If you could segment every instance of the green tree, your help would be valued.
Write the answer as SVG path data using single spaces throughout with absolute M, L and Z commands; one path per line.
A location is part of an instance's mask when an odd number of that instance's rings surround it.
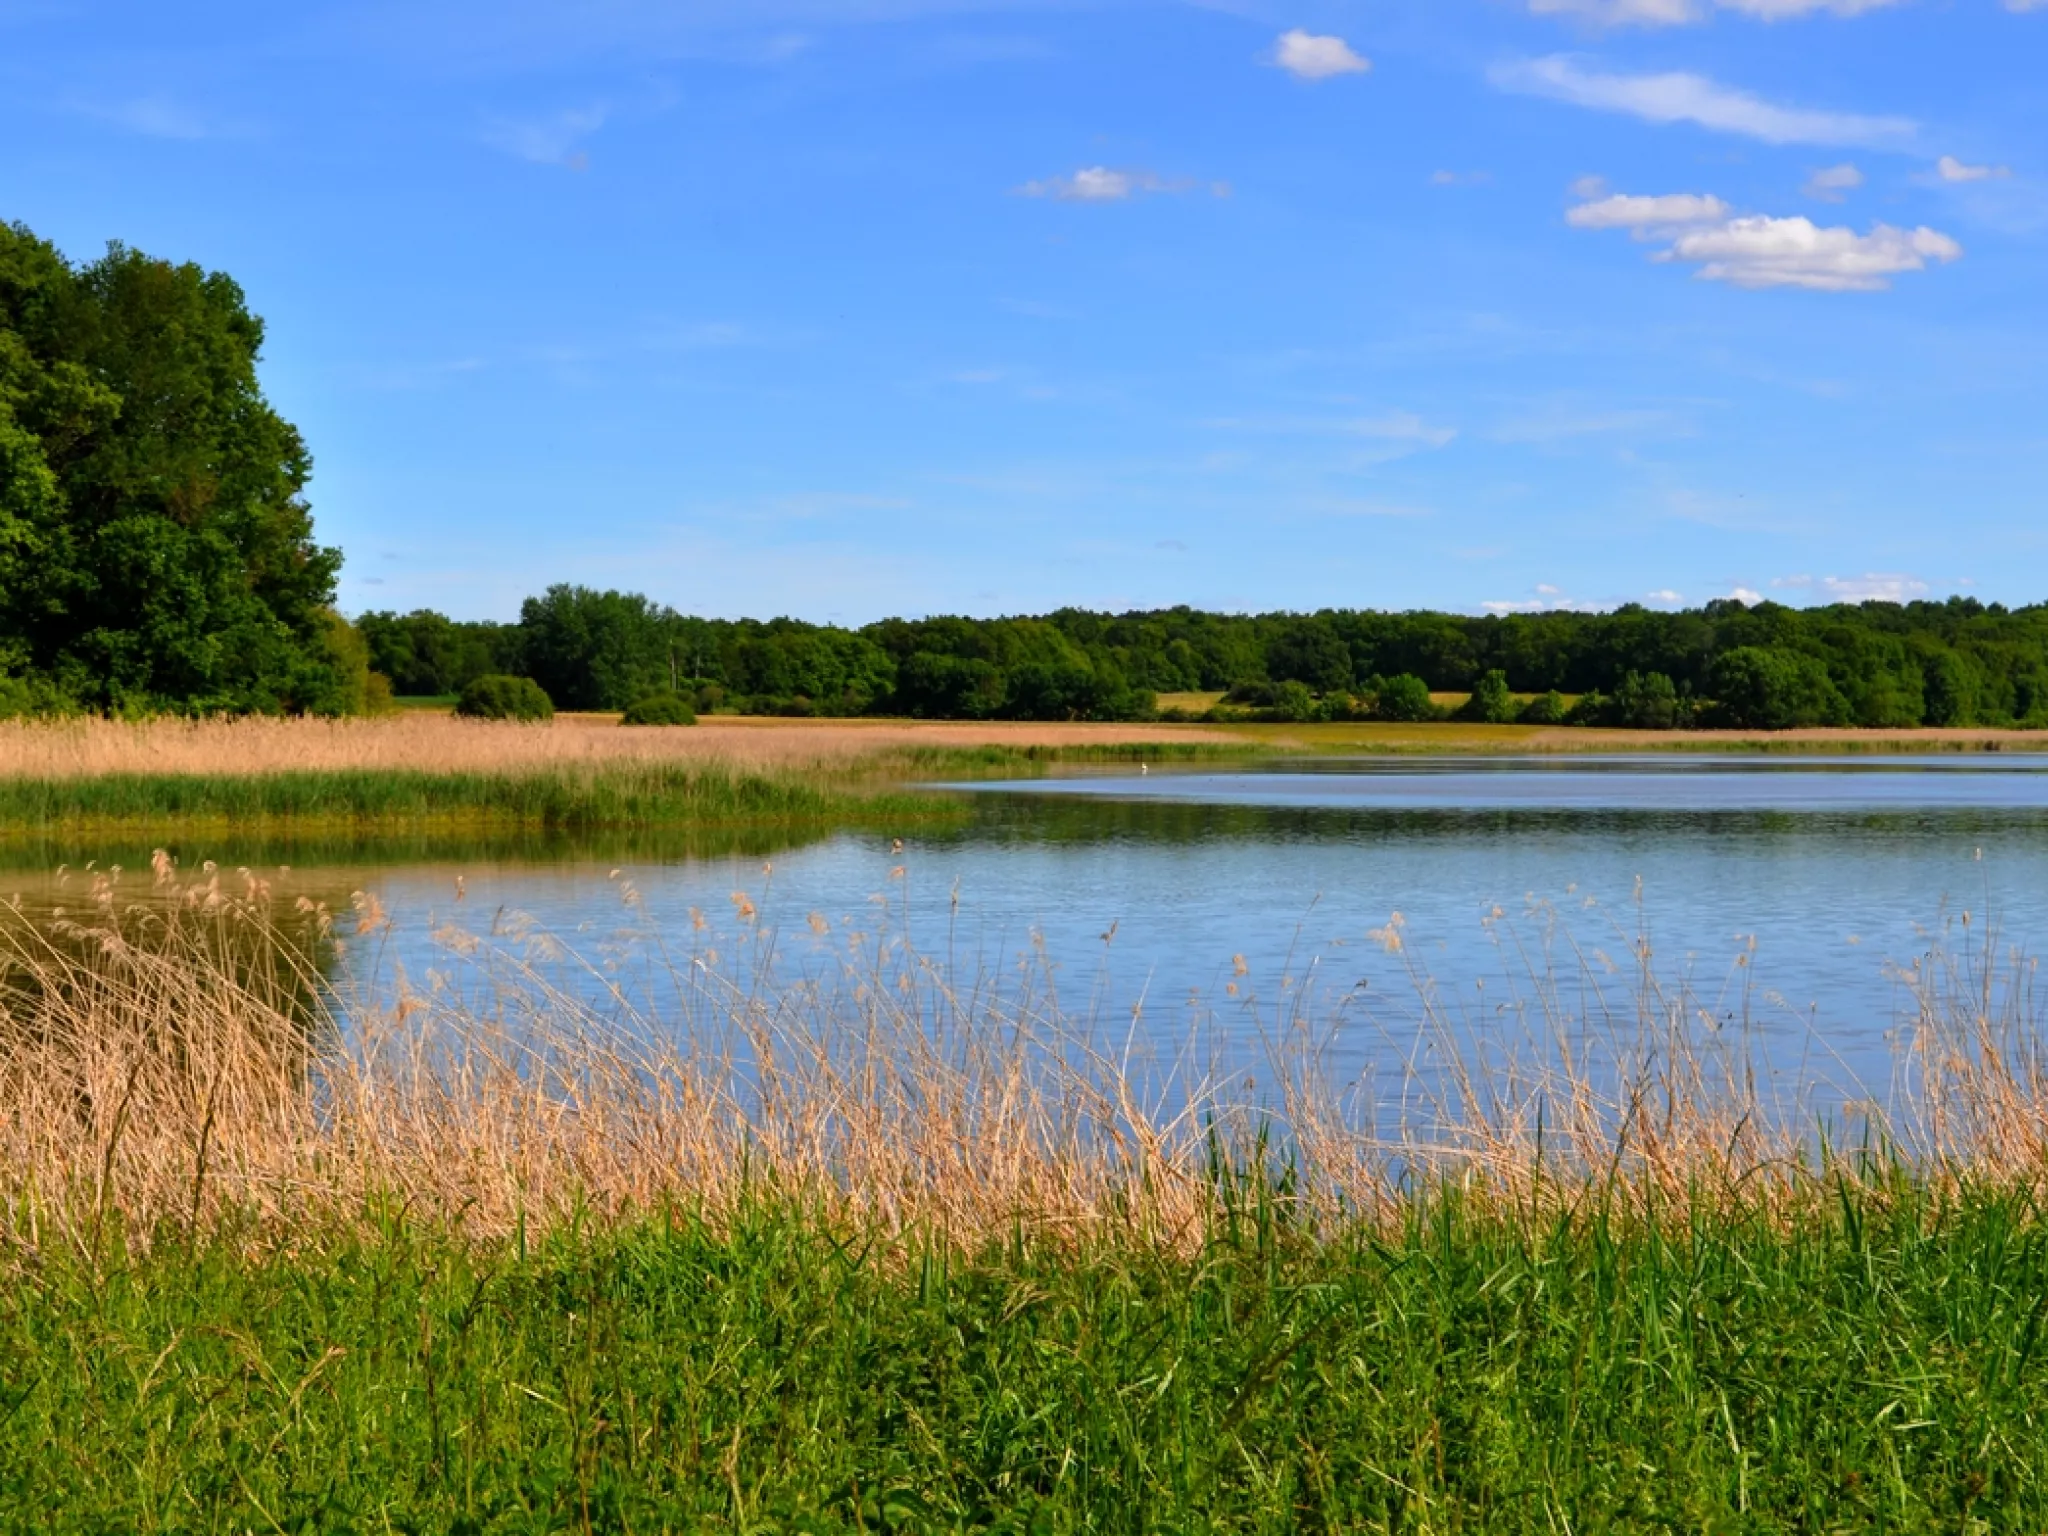
M 638 699 L 669 688 L 679 663 L 671 640 L 678 616 L 641 595 L 558 583 L 522 605 L 520 626 L 526 671 L 561 708 L 576 710 L 622 710 Z
M 1506 673 L 1499 669 L 1488 670 L 1478 681 L 1467 702 L 1460 712 L 1461 718 L 1484 723 L 1510 723 L 1517 717 L 1517 704 L 1510 690 Z
M 1712 672 L 1712 686 L 1725 723 L 1741 728 L 1779 729 L 1847 723 L 1850 706 L 1828 676 L 1825 666 L 1815 657 L 1778 648 L 1749 646 L 1733 649 L 1717 659 Z
M 300 434 L 265 401 L 256 374 L 265 332 L 232 279 L 113 245 L 99 261 L 77 268 L 20 225 L 0 227 L 0 659 L 91 707 L 339 712 L 353 691 L 327 639 L 339 552 L 316 545 L 303 493 L 312 465 Z
M 1660 672 L 1639 673 L 1630 669 L 1625 674 L 1611 701 L 1614 724 L 1633 729 L 1669 730 L 1681 723 L 1681 705 L 1675 685 L 1670 677 Z
M 1375 698 L 1372 712 L 1377 719 L 1397 722 L 1417 722 L 1435 719 L 1437 713 L 1428 685 L 1422 678 L 1413 674 L 1401 674 L 1391 678 L 1375 679 L 1369 687 Z

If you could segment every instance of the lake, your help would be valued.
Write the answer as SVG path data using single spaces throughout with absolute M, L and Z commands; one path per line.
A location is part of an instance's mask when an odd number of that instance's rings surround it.
M 921 954 L 960 986 L 1001 985 L 1026 970 L 1057 991 L 1060 1010 L 1124 1039 L 1165 1048 L 1203 1031 L 1252 1062 L 1261 1036 L 1296 1022 L 1327 1030 L 1338 1075 L 1390 1083 L 1429 996 L 1438 1015 L 1471 1027 L 1542 994 L 1572 1009 L 1629 1011 L 1641 953 L 1687 1017 L 1741 1030 L 1767 1068 L 1828 1102 L 1883 1089 L 1892 1065 L 1888 1039 L 1912 1001 L 1899 976 L 1933 948 L 2029 947 L 2048 935 L 2048 762 L 1997 755 L 1930 759 L 1669 757 L 1266 762 L 1232 769 L 1066 770 L 1051 778 L 946 786 L 970 801 L 966 818 L 939 826 L 830 835 L 797 844 L 750 837 L 722 850 L 659 838 L 487 848 L 477 853 L 322 862 L 301 852 L 292 880 L 369 892 L 396 921 L 385 941 L 353 947 L 345 961 L 387 990 L 394 976 L 464 980 L 447 925 L 581 955 L 588 969 L 551 960 L 558 984 L 602 1000 L 610 988 L 659 1017 L 680 967 L 704 957 L 772 990 L 865 951 L 881 970 Z

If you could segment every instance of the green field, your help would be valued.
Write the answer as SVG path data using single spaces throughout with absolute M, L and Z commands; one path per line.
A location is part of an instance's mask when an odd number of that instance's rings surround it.
M 1419 1202 L 1398 1231 L 1313 1238 L 1289 1227 L 1281 1204 L 1253 1202 L 1198 1253 L 1009 1245 L 968 1259 L 886 1248 L 765 1206 L 720 1233 L 680 1218 L 562 1232 L 531 1245 L 472 1246 L 387 1214 L 374 1234 L 272 1251 L 259 1233 L 90 1269 L 62 1247 L 14 1256 L 0 1302 L 0 1523 L 48 1532 L 1033 1531 L 2040 1531 L 2048 1521 L 2047 1227 L 2031 1201 L 1893 1187 L 1820 1201 L 1792 1226 L 1737 1215 L 1659 1229 L 1592 1215 L 1533 1227 Z

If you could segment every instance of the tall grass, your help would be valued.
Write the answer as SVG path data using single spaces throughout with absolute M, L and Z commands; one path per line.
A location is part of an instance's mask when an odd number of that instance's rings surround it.
M 1764 1096 L 1741 1043 L 1707 1026 L 1639 950 L 1630 983 L 1607 995 L 1538 944 L 1512 1034 L 1476 1035 L 1416 970 L 1416 1024 L 1445 1066 L 1412 1078 L 1412 1111 L 1387 1117 L 1385 1094 L 1332 1081 L 1312 999 L 1253 1014 L 1253 1048 L 1197 1030 L 1153 1058 L 1045 963 L 983 977 L 912 950 L 886 901 L 855 932 L 816 919 L 808 949 L 773 931 L 739 892 L 732 927 L 646 928 L 634 949 L 577 953 L 516 920 L 441 931 L 446 969 L 406 978 L 378 960 L 393 923 L 373 898 L 287 901 L 251 872 L 177 871 L 166 857 L 144 881 L 100 871 L 65 911 L 0 911 L 0 1523 L 36 1530 L 792 1531 L 2037 1530 L 2048 1520 L 2044 1082 L 2031 968 L 1984 939 L 1913 966 L 1893 1109 L 1851 1144 L 1815 1136 Z
M 161 1227 L 253 1218 L 283 1229 L 338 1220 L 388 1197 L 492 1239 L 590 1211 L 617 1218 L 683 1206 L 716 1223 L 765 1194 L 812 1211 L 834 1228 L 895 1240 L 910 1234 L 962 1250 L 1021 1232 L 1059 1245 L 1103 1236 L 1184 1252 L 1214 1232 L 1232 1178 L 1283 1188 L 1296 1219 L 1318 1232 L 1400 1225 L 1420 1195 L 1455 1187 L 1470 1205 L 1541 1223 L 1597 1208 L 1662 1221 L 1710 1211 L 1792 1212 L 1864 1170 L 1872 1150 L 1939 1188 L 1974 1182 L 2034 1191 L 2048 1169 L 2047 1103 L 2031 969 L 1995 953 L 1930 954 L 1906 978 L 1917 1001 L 1888 1109 L 1873 1108 L 1845 1154 L 1840 1126 L 1820 1135 L 1804 1099 L 1779 1100 L 1745 1039 L 1658 978 L 1646 945 L 1621 990 L 1554 932 L 1527 954 L 1527 979 L 1474 1020 L 1445 1003 L 1418 969 L 1406 1041 L 1381 1032 L 1378 1068 L 1339 1080 L 1331 1068 L 1334 1029 L 1358 1045 L 1362 1020 L 1295 987 L 1274 1012 L 1254 1003 L 1231 1030 L 1197 1023 L 1162 1049 L 1138 1017 L 1107 1018 L 1046 959 L 990 974 L 919 953 L 881 905 L 855 930 L 811 916 L 807 950 L 761 920 L 751 896 L 734 893 L 736 938 L 721 941 L 702 917 L 681 934 L 643 925 L 634 944 L 580 954 L 514 918 L 434 934 L 448 961 L 424 980 L 377 964 L 392 921 L 369 895 L 340 911 L 303 897 L 284 911 L 256 874 L 183 876 L 160 854 L 148 891 L 111 870 L 70 910 L 0 909 L 0 1231 L 91 1250 L 109 1220 L 139 1243 Z M 1399 920 L 1375 936 L 1401 951 Z
M 543 727 L 415 717 L 384 721 L 250 720 L 0 723 L 0 839 L 72 837 L 146 828 L 263 837 L 474 835 L 905 821 L 958 814 L 958 805 L 905 788 L 914 779 L 1041 771 L 1052 761 L 1152 761 L 1254 753 L 1260 749 L 1198 739 L 1156 740 L 1111 727 L 708 726 L 689 730 L 629 731 L 585 722 Z
M 604 718 L 563 717 L 551 726 L 530 726 L 417 714 L 374 720 L 226 718 L 129 722 L 94 718 L 56 722 L 0 721 L 0 779 L 59 780 L 110 775 L 256 776 L 289 773 L 386 770 L 491 774 L 585 771 L 610 765 L 701 765 L 739 774 L 818 773 L 865 768 L 901 750 L 1013 748 L 1023 752 L 1124 750 L 1140 756 L 1149 744 L 1198 741 L 1227 745 L 1230 738 L 1217 732 L 1167 725 L 747 721 L 719 718 L 688 729 L 633 731 Z

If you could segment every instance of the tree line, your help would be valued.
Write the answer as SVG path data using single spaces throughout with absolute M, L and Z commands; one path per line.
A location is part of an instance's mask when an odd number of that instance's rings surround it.
M 1361 610 L 1234 615 L 1179 608 L 1111 615 L 1066 608 L 1041 617 L 888 619 L 853 630 L 786 619 L 721 621 L 685 615 L 642 595 L 560 584 L 525 602 L 516 623 L 459 622 L 434 612 L 364 614 L 358 621 L 374 666 L 402 693 L 451 695 L 476 676 L 500 671 L 533 678 L 563 709 L 616 710 L 654 692 L 680 691 L 702 709 L 771 714 L 888 715 L 958 719 L 1134 719 L 1152 716 L 1162 695 L 1222 693 L 1222 710 L 1275 719 L 1428 718 L 1444 712 L 1430 694 L 1468 694 L 1456 711 L 1468 718 L 1652 727 L 2048 725 L 2048 607 L 2008 608 L 1971 599 L 1798 608 L 1724 600 L 1676 613 L 1642 608 L 1491 616 Z
M 1432 694 L 1459 694 L 1464 717 L 1640 726 L 2048 726 L 2048 607 L 2009 608 L 1968 599 L 1805 608 L 1723 601 L 1676 613 L 1640 608 L 1495 616 L 1356 610 L 1236 615 L 1181 608 L 1113 615 L 1067 608 L 1039 617 L 889 619 L 852 630 L 789 619 L 722 621 L 683 614 L 646 596 L 559 584 L 525 602 L 515 623 L 459 622 L 432 611 L 363 614 L 353 625 L 333 607 L 341 553 L 316 541 L 305 493 L 312 461 L 300 433 L 267 402 L 257 376 L 265 330 L 231 277 L 113 245 L 97 261 L 74 263 L 19 224 L 0 227 L 0 716 L 78 710 L 348 714 L 373 710 L 391 693 L 447 696 L 489 676 L 528 680 L 562 709 L 617 710 L 659 696 L 664 709 L 971 719 L 1139 720 L 1159 712 L 1162 695 L 1222 695 L 1222 710 L 1271 719 L 1426 719 L 1443 712 Z

